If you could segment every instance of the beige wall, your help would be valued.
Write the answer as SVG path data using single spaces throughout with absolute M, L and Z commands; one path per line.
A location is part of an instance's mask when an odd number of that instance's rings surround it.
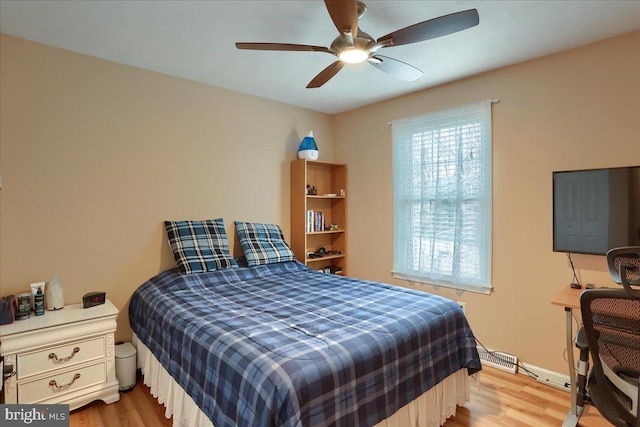
M 89 57 L 2 35 L 0 41 L 0 158 L 2 162 L 2 187 L 0 194 L 0 295 L 28 290 L 30 282 L 48 280 L 55 274 L 61 277 L 67 303 L 79 302 L 84 293 L 102 289 L 121 311 L 117 339 L 130 337 L 126 304 L 135 288 L 153 275 L 175 265 L 165 237 L 163 219 L 199 219 L 223 217 L 230 237 L 234 234 L 233 220 L 280 223 L 289 237 L 289 161 L 295 158 L 300 139 L 312 129 L 320 147 L 320 160 L 332 161 L 332 119 L 328 115 Z
M 289 237 L 289 161 L 294 158 L 299 139 L 312 128 L 321 149 L 320 160 L 347 162 L 349 177 L 349 272 L 352 276 L 399 284 L 391 278 L 392 256 L 391 120 L 480 100 L 498 98 L 493 117 L 494 165 L 494 293 L 488 296 L 417 285 L 421 289 L 466 302 L 469 320 L 478 338 L 489 347 L 515 353 L 527 363 L 564 373 L 564 315 L 562 309 L 548 304 L 553 295 L 572 280 L 565 254 L 551 252 L 551 172 L 555 170 L 640 164 L 640 31 L 597 44 L 507 68 L 331 117 L 299 108 L 101 60 L 2 35 L 0 41 L 0 153 L 3 187 L 0 191 L 0 295 L 27 290 L 31 281 L 48 280 L 54 273 L 62 277 L 67 303 L 78 302 L 84 293 L 103 289 L 120 309 L 118 339 L 128 339 L 127 301 L 135 288 L 152 275 L 174 265 L 162 226 L 162 220 L 224 217 L 230 237 L 235 219 L 280 223 Z M 577 255 L 573 258 L 583 281 L 610 284 L 603 257 Z
M 390 121 L 486 99 L 500 99 L 493 107 L 493 294 L 489 296 L 470 293 L 459 294 L 452 290 L 417 284 L 416 288 L 466 302 L 467 315 L 477 337 L 488 347 L 516 354 L 526 363 L 564 373 L 564 311 L 548 301 L 573 279 L 565 254 L 552 252 L 552 171 L 640 164 L 640 31 L 588 46 L 517 65 L 342 114 L 335 119 L 335 159 L 349 164 L 349 218 L 359 218 L 349 222 L 349 273 L 354 276 L 404 285 L 408 283 L 392 279 L 392 185 Z M 613 285 L 607 272 L 605 258 L 601 256 L 574 255 L 574 261 L 582 281 L 605 285 Z

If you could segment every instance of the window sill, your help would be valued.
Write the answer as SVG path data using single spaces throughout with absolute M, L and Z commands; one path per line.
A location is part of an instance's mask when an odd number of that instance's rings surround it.
M 443 287 L 453 289 L 460 292 L 464 292 L 466 291 L 488 295 L 492 293 L 492 286 L 473 285 L 465 284 L 457 284 L 441 280 L 436 280 L 424 277 L 409 275 L 402 273 L 391 271 L 392 276 L 396 279 L 405 280 L 413 284 L 415 282 L 422 284 L 431 285 L 437 290 L 438 288 Z

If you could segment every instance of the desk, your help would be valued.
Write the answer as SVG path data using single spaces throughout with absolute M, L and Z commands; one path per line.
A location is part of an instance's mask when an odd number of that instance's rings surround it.
M 571 406 L 570 411 L 563 423 L 562 427 L 573 427 L 577 425 L 581 413 L 578 413 L 577 404 L 577 388 L 575 378 L 575 366 L 573 344 L 573 309 L 580 309 L 580 295 L 584 289 L 574 289 L 569 286 L 567 286 L 551 300 L 552 304 L 564 307 L 566 315 L 566 342 L 569 370 L 571 397 Z
M 551 300 L 552 304 L 564 307 L 566 315 L 566 342 L 571 390 L 571 406 L 570 410 L 561 427 L 574 427 L 578 425 L 578 419 L 583 427 L 612 426 L 609 422 L 605 420 L 596 408 L 591 405 L 586 405 L 584 411 L 578 412 L 577 403 L 577 390 L 575 374 L 575 370 L 573 332 L 573 309 L 580 309 L 580 296 L 584 289 L 574 289 L 569 286 L 567 286 Z

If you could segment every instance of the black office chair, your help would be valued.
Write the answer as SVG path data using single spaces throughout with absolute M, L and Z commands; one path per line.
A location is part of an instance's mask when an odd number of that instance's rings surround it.
M 589 396 L 593 404 L 607 420 L 619 427 L 640 427 L 638 412 L 640 396 L 640 290 L 631 287 L 640 283 L 640 247 L 627 247 L 610 250 L 607 257 L 613 280 L 623 285 L 623 289 L 591 289 L 583 292 L 580 299 L 584 332 L 593 364 L 587 386 Z
M 627 291 L 633 293 L 639 291 L 633 289 L 628 285 L 640 284 L 640 270 L 634 270 L 633 266 L 637 267 L 640 266 L 640 246 L 633 246 L 631 247 L 623 247 L 611 249 L 607 254 L 607 261 L 611 276 L 616 283 L 622 284 Z M 584 405 L 588 403 L 589 399 L 586 386 L 589 369 L 589 354 L 587 338 L 583 327 L 578 330 L 575 342 L 576 346 L 579 350 L 576 405 L 579 413 L 582 412 Z M 620 271 L 620 264 L 624 264 L 633 267 L 627 271 L 624 284 Z
M 621 284 L 626 291 L 631 295 L 640 296 L 640 289 L 634 289 L 629 285 L 640 285 L 640 246 L 631 246 L 612 249 L 607 252 L 607 261 L 611 276 L 616 283 Z M 623 272 L 623 267 L 625 267 Z

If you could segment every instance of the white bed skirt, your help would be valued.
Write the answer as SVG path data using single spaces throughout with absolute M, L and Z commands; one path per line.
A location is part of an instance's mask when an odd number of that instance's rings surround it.
M 375 427 L 435 427 L 443 425 L 447 418 L 455 415 L 457 405 L 462 405 L 469 401 L 470 393 L 470 383 L 466 368 L 462 368 L 399 410 L 389 418 L 378 423 Z M 208 418 L 198 407 L 192 399 L 168 373 L 144 344 L 138 340 L 134 333 L 132 342 L 137 349 L 137 367 L 142 370 L 144 377 L 144 384 L 150 387 L 150 392 L 159 402 L 165 406 L 165 415 L 168 419 L 173 416 L 173 427 L 213 427 L 212 423 Z

